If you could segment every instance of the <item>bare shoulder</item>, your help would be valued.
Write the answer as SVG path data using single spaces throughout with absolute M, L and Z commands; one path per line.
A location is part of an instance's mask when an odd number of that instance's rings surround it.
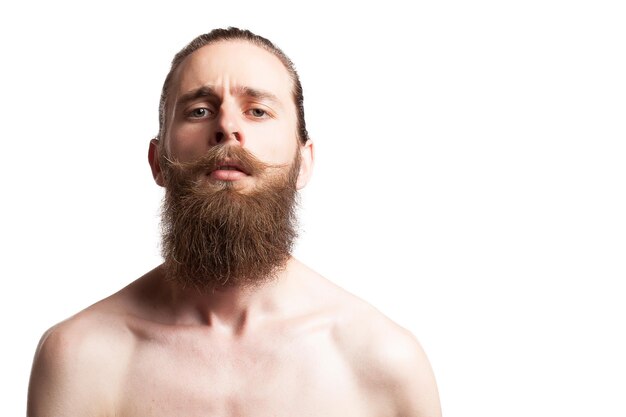
M 28 397 L 28 417 L 44 416 L 49 417 L 71 415 L 102 415 L 104 410 L 110 409 L 115 399 L 115 388 L 122 377 L 126 362 L 133 345 L 132 335 L 125 324 L 124 313 L 117 308 L 116 304 L 122 295 L 117 294 L 99 302 L 62 322 L 57 324 L 44 333 L 37 348 L 31 373 Z
M 430 363 L 417 338 L 409 331 L 391 320 L 375 308 L 363 300 L 336 286 L 331 292 L 331 298 L 337 304 L 335 325 L 333 329 L 333 336 L 336 344 L 364 391 L 392 415 L 422 417 L 437 417 L 441 415 L 439 398 L 436 383 Z

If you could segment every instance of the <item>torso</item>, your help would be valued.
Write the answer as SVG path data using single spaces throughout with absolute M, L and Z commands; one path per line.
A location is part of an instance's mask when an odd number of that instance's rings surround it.
M 245 417 L 264 416 L 356 416 L 379 415 L 372 412 L 371 405 L 351 368 L 339 352 L 333 337 L 332 324 L 322 322 L 311 326 L 304 324 L 297 329 L 279 325 L 270 325 L 258 333 L 239 338 L 213 334 L 210 330 L 201 328 L 177 328 L 165 329 L 160 326 L 147 330 L 143 327 L 142 335 L 137 337 L 121 386 L 117 413 L 121 416 L 186 416 Z
M 110 349 L 106 348 L 99 353 L 107 364 L 104 368 L 112 389 L 103 414 L 118 417 L 279 417 L 386 416 L 388 405 L 382 402 L 360 372 L 359 366 L 367 366 L 353 349 L 349 353 L 342 344 L 344 328 L 367 325 L 366 318 L 360 325 L 353 320 L 359 315 L 353 307 L 363 308 L 356 300 L 346 305 L 343 293 L 335 306 L 332 301 L 338 294 L 327 294 L 327 287 L 319 292 L 326 295 L 324 305 L 315 302 L 297 314 L 287 317 L 271 317 L 260 321 L 241 334 L 234 334 L 218 326 L 173 324 L 151 319 L 151 315 L 141 311 L 119 311 L 133 294 L 126 290 L 95 308 L 103 310 L 114 304 L 118 314 L 110 314 L 117 329 L 111 333 Z

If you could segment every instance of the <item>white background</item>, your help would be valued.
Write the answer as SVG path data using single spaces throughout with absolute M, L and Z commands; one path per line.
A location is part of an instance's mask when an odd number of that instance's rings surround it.
M 2 278 L 0 379 L 0 416 L 24 416 L 30 364 L 38 339 L 48 327 L 121 288 L 160 262 L 158 224 L 161 191 L 152 181 L 146 158 L 148 140 L 157 133 L 157 109 L 161 85 L 174 54 L 194 37 L 215 27 L 236 26 L 248 28 L 272 40 L 294 60 L 304 85 L 308 127 L 317 147 L 316 172 L 303 196 L 302 231 L 296 255 L 330 279 L 368 301 L 417 335 L 429 356 L 438 379 L 444 415 L 492 417 L 533 416 L 626 416 L 626 310 L 622 282 L 626 276 L 626 127 L 626 16 L 619 1 L 466 1 L 346 3 L 219 2 L 207 0 L 175 3 L 87 2 L 24 2 L 19 6 L 1 6 L 0 165 L 0 273 Z

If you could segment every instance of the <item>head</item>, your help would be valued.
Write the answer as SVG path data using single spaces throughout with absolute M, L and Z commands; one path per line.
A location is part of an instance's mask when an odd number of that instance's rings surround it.
M 198 37 L 176 55 L 164 84 L 159 109 L 159 136 L 150 142 L 149 159 L 155 181 L 166 189 L 163 211 L 163 252 L 166 270 L 171 279 L 201 288 L 229 285 L 247 285 L 261 282 L 274 276 L 287 262 L 296 233 L 295 211 L 297 190 L 305 185 L 309 178 L 313 160 L 313 148 L 305 129 L 302 88 L 292 62 L 269 41 L 247 31 L 231 28 L 216 30 Z
M 190 55 L 199 49 L 210 44 L 222 41 L 245 41 L 264 49 L 281 61 L 291 79 L 293 100 L 297 114 L 297 128 L 298 138 L 303 145 L 309 140 L 304 116 L 303 91 L 300 79 L 292 62 L 284 53 L 269 40 L 246 30 L 230 27 L 226 29 L 215 29 L 208 33 L 200 35 L 193 40 L 189 44 L 176 54 L 172 62 L 170 70 L 163 85 L 159 105 L 159 133 L 157 138 L 162 140 L 167 122 L 168 100 L 175 81 L 175 75 L 182 62 Z

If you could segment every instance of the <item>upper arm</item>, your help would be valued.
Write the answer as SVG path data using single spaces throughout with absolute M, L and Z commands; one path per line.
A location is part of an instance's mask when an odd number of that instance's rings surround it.
M 367 327 L 359 324 L 352 327 L 363 329 L 351 333 L 356 343 L 350 343 L 349 355 L 360 380 L 365 388 L 369 398 L 375 402 L 380 409 L 380 414 L 401 417 L 441 417 L 441 412 L 438 391 L 433 372 L 428 359 L 417 339 L 408 331 L 382 316 L 376 314 L 366 319 Z
M 71 325 L 61 324 L 46 332 L 40 342 L 33 363 L 29 386 L 27 412 L 28 417 L 94 416 L 103 414 L 103 409 L 109 396 L 102 365 L 98 364 L 99 351 L 103 349 L 97 342 Z
M 387 358 L 389 371 L 388 376 L 391 390 L 390 395 L 397 411 L 397 417 L 441 417 L 441 411 L 440 402 L 436 383 L 431 366 L 422 348 L 415 338 L 410 333 L 399 337 L 394 346 L 390 348 L 392 356 Z

